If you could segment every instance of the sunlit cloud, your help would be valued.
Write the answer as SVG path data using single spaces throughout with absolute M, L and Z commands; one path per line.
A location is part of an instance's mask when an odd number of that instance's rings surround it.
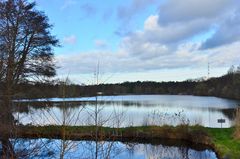
M 101 69 L 108 73 L 132 74 L 141 73 L 145 73 L 154 71 L 188 69 L 205 69 L 209 62 L 214 69 L 225 67 L 224 69 L 233 65 L 238 65 L 240 57 L 238 51 L 240 48 L 240 32 L 238 28 L 240 28 L 240 7 L 237 0 L 215 0 L 211 1 L 205 0 L 200 1 L 190 0 L 185 0 L 181 1 L 175 0 L 162 1 L 154 0 L 133 0 L 124 4 L 119 3 L 109 10 L 109 6 L 99 7 L 95 2 L 79 4 L 80 11 L 76 12 L 81 16 L 87 17 L 83 22 L 80 18 L 81 25 L 76 24 L 75 31 L 83 29 L 83 38 L 79 39 L 75 35 L 81 36 L 81 33 L 76 34 L 64 37 L 62 41 L 64 45 L 75 45 L 68 50 L 61 51 L 61 54 L 57 54 L 56 57 L 62 67 L 58 70 L 60 74 L 65 74 L 70 72 L 76 76 L 78 74 L 88 74 L 95 71 L 97 62 L 101 62 Z M 90 46 L 81 50 L 81 44 Z M 70 0 L 68 4 L 75 4 Z M 130 27 L 136 23 L 137 27 Z M 199 74 L 193 73 L 193 77 Z M 122 36 L 115 36 L 117 34 Z

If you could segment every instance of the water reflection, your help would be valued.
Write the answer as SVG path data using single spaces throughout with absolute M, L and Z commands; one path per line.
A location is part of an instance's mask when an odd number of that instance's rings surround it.
M 220 127 L 221 125 L 216 120 L 220 118 L 226 119 L 226 123 L 223 124 L 223 127 L 229 127 L 233 125 L 236 109 L 240 105 L 238 101 L 224 99 L 212 97 L 179 96 L 161 95 L 143 95 L 135 96 L 129 95 L 131 96 L 106 96 L 98 97 L 98 105 L 103 108 L 101 111 L 102 116 L 112 117 L 111 122 L 106 122 L 103 126 L 114 126 L 116 123 L 114 116 L 114 112 L 124 112 L 124 118 L 121 119 L 121 126 L 130 126 L 153 125 L 162 125 L 166 124 L 171 125 L 176 125 L 186 123 L 193 124 L 199 124 L 208 127 Z M 64 99 L 64 103 L 68 104 L 63 105 L 62 99 L 50 99 L 50 101 L 24 102 L 16 102 L 14 110 L 20 119 L 21 124 L 37 124 L 41 125 L 56 124 L 60 124 L 50 117 L 52 116 L 45 115 L 51 113 L 58 118 L 61 118 L 62 113 L 66 107 L 70 109 L 74 112 L 79 112 L 80 108 L 82 110 L 79 118 L 76 123 L 78 125 L 92 125 L 93 121 L 90 119 L 89 112 L 93 110 L 96 104 L 94 96 L 89 98 L 72 98 Z M 38 121 L 37 123 L 32 122 L 34 121 Z
M 127 153 L 127 158 L 138 158 L 157 159 L 212 159 L 217 158 L 215 153 L 214 153 L 210 150 L 204 150 L 200 151 L 192 149 L 191 148 L 182 146 L 180 147 L 167 146 L 159 145 L 156 146 L 147 144 L 148 145 L 142 145 L 138 144 L 134 146 L 132 150 L 130 150 L 130 153 Z
M 154 145 L 152 144 L 128 143 L 116 142 L 99 142 L 99 144 L 102 144 L 101 151 L 99 151 L 98 156 L 95 156 L 95 142 L 89 141 L 70 141 L 75 144 L 72 148 L 65 152 L 64 158 L 69 158 L 73 159 L 75 158 L 98 159 L 96 158 L 103 159 L 109 159 L 113 158 L 118 159 L 126 158 L 133 159 L 217 159 L 216 154 L 211 150 L 203 147 L 193 148 L 183 145 L 176 146 L 172 145 L 172 146 L 161 144 Z M 30 140 L 24 139 L 19 139 L 17 140 L 12 140 L 16 154 L 18 154 L 20 158 L 31 158 L 35 159 L 40 158 L 46 159 L 53 158 L 58 158 L 61 154 L 61 150 L 60 148 L 63 140 L 49 139 L 35 139 Z

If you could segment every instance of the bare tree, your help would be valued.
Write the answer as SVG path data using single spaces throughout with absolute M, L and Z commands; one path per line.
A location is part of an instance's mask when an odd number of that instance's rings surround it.
M 25 0 L 0 0 L 0 82 L 3 86 L 3 97 L 0 98 L 2 100 L 0 117 L 1 117 L 0 133 L 2 137 L 3 154 L 12 158 L 15 158 L 9 141 L 11 127 L 9 126 L 14 124 L 14 119 L 11 112 L 12 106 L 11 99 L 15 92 L 16 85 L 25 80 L 34 80 L 44 77 L 55 76 L 55 65 L 53 62 L 52 46 L 53 47 L 58 45 L 58 40 L 50 34 L 51 25 L 48 23 L 48 19 L 44 13 L 36 10 L 35 7 L 35 3 L 30 3 Z
M 234 134 L 237 139 L 240 139 L 240 109 L 239 107 L 236 111 L 236 116 L 235 123 L 236 121 L 235 128 L 236 126 L 235 130 L 235 134 Z
M 62 100 L 59 104 L 58 107 L 60 108 L 60 112 L 57 112 L 52 109 L 51 108 L 53 107 L 54 103 L 50 101 L 45 103 L 45 106 L 49 107 L 50 109 L 44 110 L 42 110 L 40 114 L 37 115 L 39 116 L 34 116 L 31 121 L 37 121 L 35 120 L 40 118 L 40 119 L 44 120 L 49 123 L 60 126 L 60 135 L 61 139 L 60 142 L 53 141 L 52 144 L 48 145 L 44 143 L 44 140 L 42 143 L 48 150 L 52 149 L 52 146 L 54 146 L 56 150 L 54 156 L 60 158 L 60 159 L 64 159 L 67 154 L 77 147 L 79 143 L 71 140 L 72 133 L 69 127 L 73 126 L 77 126 L 78 121 L 79 123 L 81 113 L 84 107 L 80 107 L 76 112 L 76 108 L 72 108 L 72 103 L 67 102 L 66 99 L 67 93 L 72 90 L 70 88 L 69 90 L 70 81 L 67 77 L 64 81 L 62 81 L 59 87 L 59 93 Z M 50 133 L 48 137 L 50 140 L 54 138 L 56 137 L 51 135 Z M 37 125 L 41 125 L 42 121 L 40 121 L 40 123 L 35 122 L 32 124 Z
M 36 10 L 35 8 L 35 3 L 29 3 L 24 0 L 9 0 L 5 1 L 1 0 L 0 3 L 0 76 L 0 81 L 5 84 L 5 95 L 12 95 L 14 86 L 23 80 L 26 80 L 40 78 L 45 76 L 49 77 L 55 75 L 55 66 L 53 62 L 53 56 L 52 47 L 58 45 L 58 41 L 55 37 L 50 34 L 50 30 L 52 26 L 48 23 L 48 19 L 44 13 Z
M 94 131 L 88 133 L 91 135 L 92 141 L 88 141 L 85 145 L 83 145 L 88 151 L 89 152 L 88 156 L 85 157 L 88 158 L 97 159 L 99 158 L 104 159 L 108 159 L 112 158 L 118 154 L 121 153 L 121 149 L 118 147 L 117 142 L 114 142 L 116 134 L 117 135 L 119 135 L 118 132 L 108 132 L 108 134 L 104 134 L 106 133 L 104 127 L 107 126 L 113 125 L 113 127 L 117 128 L 116 131 L 119 128 L 124 120 L 125 115 L 123 111 L 120 111 L 116 109 L 115 108 L 113 112 L 108 113 L 108 114 L 104 112 L 104 108 L 105 108 L 104 102 L 100 100 L 101 96 L 105 93 L 101 91 L 103 90 L 99 90 L 99 86 L 101 83 L 99 78 L 100 74 L 100 69 L 99 62 L 98 62 L 94 75 L 94 79 L 96 87 L 96 91 L 94 95 L 95 96 L 94 107 L 89 107 L 86 109 L 88 114 L 88 123 L 86 124 L 94 126 Z M 104 104 L 99 103 L 101 102 Z
M 60 159 L 64 159 L 64 157 L 66 154 L 67 153 L 75 147 L 77 146 L 75 143 L 75 142 L 69 140 L 69 137 L 71 137 L 71 131 L 70 133 L 67 129 L 67 125 L 68 126 L 72 125 L 70 126 L 76 125 L 79 119 L 81 111 L 84 109 L 82 108 L 76 112 L 72 112 L 71 109 L 69 109 L 67 104 L 65 100 L 66 96 L 66 90 L 69 83 L 69 79 L 67 77 L 66 79 L 62 86 L 61 87 L 61 91 L 62 97 L 64 101 L 62 102 L 64 109 L 63 107 L 62 118 L 61 127 L 62 139 L 60 147 L 59 146 L 60 152 Z

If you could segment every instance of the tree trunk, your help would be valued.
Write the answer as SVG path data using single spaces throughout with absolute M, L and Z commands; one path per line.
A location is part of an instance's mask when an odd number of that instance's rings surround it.
M 2 145 L 2 149 L 0 153 L 0 158 L 7 159 L 14 159 L 15 157 L 14 149 L 10 141 L 11 138 L 13 138 L 12 134 L 14 123 L 14 118 L 11 112 L 11 102 L 6 100 L 5 99 L 3 103 L 0 103 L 0 107 L 1 111 L 0 115 L 1 119 L 0 126 L 0 140 Z
M 14 149 L 8 137 L 5 137 L 1 139 L 2 145 L 2 153 L 0 153 L 1 155 L 0 157 L 3 159 L 13 159 L 17 158 L 15 156 Z

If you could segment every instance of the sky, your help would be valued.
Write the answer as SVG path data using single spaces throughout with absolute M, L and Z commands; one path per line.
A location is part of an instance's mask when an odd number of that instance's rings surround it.
M 94 75 L 99 67 L 99 83 L 117 83 L 127 81 L 181 81 L 189 79 L 194 79 L 208 75 L 208 64 L 210 69 L 210 77 L 216 77 L 225 74 L 231 65 L 239 66 L 240 52 L 240 4 L 239 0 L 138 0 L 127 0 L 129 1 L 115 0 L 36 0 L 37 9 L 45 12 L 49 19 L 49 23 L 53 25 L 51 32 L 60 40 L 61 47 L 54 49 L 56 62 L 58 67 L 57 72 L 59 78 L 64 78 L 68 77 L 75 83 L 94 84 L 96 78 Z

